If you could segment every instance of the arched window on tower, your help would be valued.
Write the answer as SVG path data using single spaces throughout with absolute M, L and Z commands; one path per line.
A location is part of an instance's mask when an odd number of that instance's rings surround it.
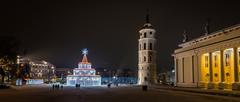
M 146 43 L 144 43 L 144 50 L 146 50 Z
M 146 56 L 144 56 L 144 62 L 146 62 Z
M 144 81 L 148 81 L 146 75 L 144 78 Z
M 151 47 L 148 49 L 152 50 L 152 44 L 151 42 L 149 47 Z
M 150 54 L 149 58 L 149 62 L 152 62 L 152 56 Z
M 146 38 L 146 31 L 144 34 L 144 38 Z

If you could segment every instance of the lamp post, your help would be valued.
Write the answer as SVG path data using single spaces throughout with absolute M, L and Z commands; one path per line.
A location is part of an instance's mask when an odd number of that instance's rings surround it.
M 17 75 L 16 85 L 22 85 L 21 74 L 20 66 L 21 67 L 23 67 L 23 65 L 24 64 L 20 63 L 20 56 L 17 56 L 17 68 L 16 77 Z

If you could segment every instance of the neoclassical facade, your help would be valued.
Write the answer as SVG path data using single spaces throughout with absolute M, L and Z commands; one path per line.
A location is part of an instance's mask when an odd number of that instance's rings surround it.
M 153 27 L 149 22 L 148 17 L 148 15 L 147 14 L 146 22 L 142 28 L 140 29 L 139 34 L 140 32 L 139 44 L 138 59 L 139 57 L 138 64 L 138 84 L 141 85 L 152 84 L 156 83 L 156 79 L 157 75 L 156 74 L 157 70 L 156 61 L 156 42 L 155 35 L 156 31 Z
M 174 57 L 175 66 L 176 86 L 185 87 L 199 87 L 213 89 L 240 89 L 240 60 L 240 24 L 234 26 L 226 28 L 204 36 L 179 44 L 179 48 L 175 50 L 173 55 Z

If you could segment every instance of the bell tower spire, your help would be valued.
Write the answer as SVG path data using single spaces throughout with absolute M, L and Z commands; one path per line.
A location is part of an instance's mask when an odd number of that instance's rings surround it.
M 146 14 L 146 23 L 149 23 L 149 9 L 147 9 Z
M 157 77 L 157 73 L 156 75 L 157 70 L 157 66 L 156 61 L 157 57 L 155 56 L 157 55 L 156 46 L 157 43 L 156 42 L 155 35 L 156 31 L 153 27 L 149 22 L 149 14 L 147 9 L 146 20 L 146 21 L 142 28 L 139 30 L 139 34 L 140 36 L 138 42 L 139 40 L 139 45 L 138 56 L 139 60 L 138 61 L 138 84 L 141 85 L 154 84 L 158 81 L 156 79 Z

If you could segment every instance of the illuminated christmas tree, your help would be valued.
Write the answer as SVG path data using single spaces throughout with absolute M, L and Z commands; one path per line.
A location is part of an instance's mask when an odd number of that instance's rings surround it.
M 93 68 L 92 67 L 90 61 L 89 63 L 87 58 L 88 50 L 86 48 L 82 50 L 83 58 L 81 62 L 79 62 L 78 67 L 79 68 L 74 68 L 73 73 L 73 75 L 68 75 L 67 78 L 67 85 L 71 85 L 72 86 L 78 84 L 80 84 L 82 86 L 97 86 L 101 85 L 101 76 L 97 75 L 96 74 L 96 70 Z

